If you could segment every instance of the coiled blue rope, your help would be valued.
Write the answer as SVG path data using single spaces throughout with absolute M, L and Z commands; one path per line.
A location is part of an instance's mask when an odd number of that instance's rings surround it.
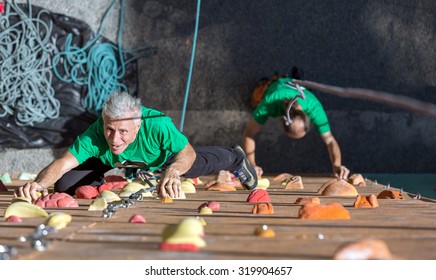
M 59 80 L 87 87 L 88 91 L 83 100 L 85 107 L 91 112 L 99 114 L 108 95 L 115 91 L 121 90 L 128 91 L 127 87 L 118 81 L 125 75 L 126 64 L 149 54 L 140 52 L 144 50 L 154 50 L 154 48 L 148 45 L 132 50 L 126 51 L 122 50 L 122 34 L 124 14 L 124 0 L 120 0 L 120 19 L 117 46 L 109 43 L 96 43 L 101 37 L 101 31 L 107 15 L 117 0 L 113 0 L 104 14 L 99 28 L 95 37 L 82 48 L 78 48 L 72 44 L 73 34 L 68 34 L 63 52 L 59 52 L 50 41 L 52 30 L 52 23 L 47 24 L 39 18 L 44 14 L 49 14 L 48 10 L 42 10 L 36 18 L 31 18 L 33 8 L 28 0 L 29 16 L 24 13 L 15 2 L 7 2 L 7 12 L 0 19 L 0 118 L 9 114 L 14 114 L 16 123 L 21 126 L 32 125 L 36 122 L 41 122 L 48 118 L 58 118 L 60 109 L 60 103 L 54 96 L 55 92 L 52 86 L 52 72 L 56 75 Z M 12 16 L 19 16 L 21 21 L 12 25 L 8 19 Z M 135 54 L 126 61 L 123 56 L 127 53 L 130 55 Z M 40 38 L 38 34 L 45 34 L 44 38 Z M 16 12 L 10 12 L 11 7 Z
M 120 9 L 119 26 L 117 36 L 117 45 L 109 43 L 96 43 L 101 37 L 101 31 L 108 13 L 117 1 L 113 0 L 103 15 L 100 26 L 94 39 L 81 48 L 77 47 L 72 44 L 73 34 L 68 34 L 65 46 L 65 50 L 54 55 L 53 59 L 54 73 L 61 81 L 72 83 L 83 86 L 87 86 L 88 91 L 83 100 L 85 109 L 98 115 L 101 111 L 105 101 L 109 95 L 115 91 L 128 91 L 128 87 L 119 81 L 124 77 L 126 70 L 126 65 L 131 62 L 149 54 L 140 52 L 144 50 L 153 50 L 154 48 L 148 45 L 132 50 L 123 50 L 122 45 L 122 38 L 124 14 L 124 0 L 120 0 Z M 124 59 L 124 54 L 135 55 L 127 60 Z M 62 70 L 63 74 L 59 71 Z
M 124 13 L 124 0 L 120 0 L 120 24 L 118 32 L 118 46 L 108 43 L 96 43 L 101 37 L 101 29 L 108 13 L 115 3 L 115 0 L 113 0 L 103 16 L 100 26 L 94 39 L 81 48 L 77 47 L 72 44 L 73 34 L 68 34 L 65 44 L 65 50 L 54 55 L 53 59 L 54 73 L 61 81 L 72 83 L 83 86 L 87 86 L 87 93 L 83 100 L 85 109 L 96 114 L 100 113 L 106 99 L 112 92 L 121 90 L 128 91 L 127 87 L 118 81 L 125 75 L 125 64 L 122 47 L 122 33 Z M 62 75 L 60 69 L 64 72 Z M 62 66 L 58 69 L 59 65 Z
M 198 0 L 197 3 L 196 19 L 194 35 L 192 50 L 191 55 L 190 66 L 189 71 L 186 88 L 182 113 L 180 125 L 179 131 L 183 132 L 184 123 L 186 110 L 188 99 L 193 68 L 195 53 L 197 37 L 199 21 L 200 11 L 201 0 Z
M 52 86 L 51 55 L 56 49 L 54 45 L 50 43 L 50 36 L 52 29 L 52 24 L 47 24 L 41 19 L 44 14 L 48 14 L 47 10 L 41 10 L 35 18 L 32 18 L 32 12 L 30 1 L 28 1 L 29 11 L 28 15 L 21 10 L 16 3 L 8 1 L 5 14 L 0 19 L 0 118 L 9 115 L 14 115 L 15 123 L 20 126 L 32 126 L 36 123 L 44 121 L 48 118 L 53 119 L 58 117 L 60 108 L 60 103 L 54 96 L 54 90 Z M 11 19 L 17 17 L 21 20 L 11 25 Z M 40 34 L 45 34 L 42 38 Z

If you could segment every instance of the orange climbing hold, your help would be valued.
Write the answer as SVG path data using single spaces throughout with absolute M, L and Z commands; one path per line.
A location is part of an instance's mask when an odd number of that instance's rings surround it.
M 285 185 L 285 189 L 304 189 L 303 183 L 302 181 L 302 177 L 300 176 L 293 176 L 293 177 L 286 179 L 282 182 L 282 185 Z
M 295 204 L 299 204 L 303 205 L 309 203 L 320 204 L 320 199 L 317 197 L 299 197 L 295 202 Z
M 253 206 L 252 213 L 255 214 L 274 214 L 274 209 L 272 204 L 270 203 L 260 203 Z
M 358 194 L 356 188 L 345 180 L 342 179 L 338 180 L 335 178 L 333 178 L 321 186 L 321 188 L 317 191 L 323 196 L 357 196 Z
M 206 187 L 206 191 L 236 191 L 236 189 L 233 185 L 225 183 L 217 182 L 216 182 L 212 184 L 211 185 Z
M 161 203 L 173 203 L 173 199 L 172 198 L 168 196 L 169 197 L 164 197 L 161 199 Z
M 407 198 L 403 195 L 403 193 L 398 190 L 385 190 L 381 192 L 380 192 L 377 197 L 379 199 L 403 199 Z
M 334 202 L 326 205 L 321 205 L 314 203 L 308 203 L 303 205 L 299 212 L 298 218 L 303 219 L 351 219 L 349 212 L 339 203 Z
M 348 182 L 353 185 L 356 186 L 366 186 L 366 182 L 362 175 L 357 173 L 352 175 L 348 178 Z
M 358 195 L 353 205 L 353 207 L 358 208 L 374 208 L 379 207 L 378 201 L 376 196 L 373 194 L 366 196 L 362 196 Z
M 293 175 L 288 173 L 282 173 L 278 175 L 271 180 L 276 181 L 277 181 L 281 182 L 289 178 L 293 177 Z
M 257 237 L 258 236 L 266 238 L 271 238 L 276 236 L 276 234 L 274 230 L 270 228 L 266 225 L 264 225 L 255 228 L 254 233 Z

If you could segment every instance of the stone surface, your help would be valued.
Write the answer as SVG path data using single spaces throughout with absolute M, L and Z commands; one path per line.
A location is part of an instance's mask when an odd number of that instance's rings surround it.
M 305 79 L 343 87 L 355 87 L 386 91 L 435 104 L 436 72 L 434 65 L 436 55 L 433 45 L 436 34 L 434 27 L 434 5 L 432 1 L 411 2 L 407 0 L 383 3 L 376 1 L 293 1 L 279 0 L 271 2 L 246 0 L 236 1 L 202 1 L 195 60 L 183 130 L 194 145 L 233 145 L 240 142 L 243 127 L 250 117 L 250 92 L 260 77 L 273 75 L 275 71 L 284 72 L 292 65 L 300 66 L 305 71 Z M 388 105 L 352 98 L 343 98 L 315 91 L 325 108 L 335 136 L 341 147 L 343 162 L 352 172 L 356 170 L 385 173 L 436 172 L 435 157 L 436 127 L 432 118 Z M 146 45 L 158 46 L 157 56 L 138 60 L 139 94 L 148 106 L 161 110 L 173 118 L 177 126 L 181 123 L 182 107 L 186 91 L 196 12 L 196 1 L 146 1 L 126 0 L 123 36 L 123 46 L 128 49 Z M 302 140 L 290 140 L 280 131 L 278 122 L 269 120 L 257 140 L 257 159 L 264 172 L 331 172 L 327 150 L 314 129 Z M 86 21 L 97 32 L 103 15 L 111 0 L 77 0 L 73 1 L 31 0 L 33 4 Z M 58 149 L 49 147 L 44 149 L 2 150 L 0 155 L 5 164 L 0 171 L 37 172 L 52 160 Z M 102 35 L 116 42 L 119 5 L 118 0 L 102 27 Z M 289 17 L 289 12 L 298 8 L 298 16 Z M 23 4 L 27 0 L 16 0 Z

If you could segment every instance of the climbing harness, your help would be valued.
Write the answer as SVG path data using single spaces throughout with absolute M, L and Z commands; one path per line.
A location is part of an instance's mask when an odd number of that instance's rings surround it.
M 393 106 L 423 114 L 432 117 L 436 117 L 436 105 L 429 103 L 423 102 L 409 97 L 392 94 L 390 93 L 357 88 L 343 88 L 319 83 L 310 81 L 293 79 L 291 83 L 295 84 L 321 91 L 326 93 L 348 98 L 356 98 L 365 99 L 380 103 L 388 104 Z
M 286 126 L 290 126 L 292 124 L 292 120 L 290 116 L 290 111 L 293 105 L 296 101 L 298 98 L 305 99 L 306 97 L 303 91 L 299 85 L 297 84 L 295 84 L 295 85 L 290 82 L 285 82 L 284 84 L 289 87 L 293 89 L 297 89 L 299 93 L 300 94 L 296 95 L 293 99 L 291 99 L 287 107 L 286 112 L 284 117 L 283 115 L 284 121 Z
M 161 178 L 149 172 L 146 168 L 147 164 L 140 162 L 125 161 L 122 163 L 116 162 L 114 167 L 120 168 L 124 168 L 126 171 L 125 177 L 132 180 L 134 179 L 138 179 L 146 182 L 149 188 L 143 188 L 127 197 L 115 202 L 109 203 L 107 207 L 103 210 L 102 215 L 103 218 L 109 218 L 120 208 L 126 208 L 132 205 L 137 201 L 143 200 L 143 193 L 147 192 L 151 193 L 153 197 L 157 197 L 157 189 L 155 184 L 150 181 L 150 179 L 154 179 L 157 181 Z

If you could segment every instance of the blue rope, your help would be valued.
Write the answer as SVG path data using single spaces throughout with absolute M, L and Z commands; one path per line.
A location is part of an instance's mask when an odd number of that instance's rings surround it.
M 97 40 L 101 38 L 101 31 L 105 20 L 109 12 L 115 3 L 115 0 L 113 0 L 108 8 L 105 12 L 95 38 L 82 48 L 72 46 L 72 34 L 68 34 L 65 46 L 65 50 L 56 54 L 53 58 L 54 72 L 57 77 L 62 81 L 76 84 L 87 87 L 88 91 L 83 100 L 85 109 L 96 114 L 100 114 L 105 101 L 109 95 L 115 91 L 124 91 L 128 92 L 128 87 L 118 81 L 125 76 L 126 69 L 126 65 L 135 60 L 148 55 L 140 52 L 144 50 L 154 50 L 153 47 L 146 45 L 142 47 L 131 50 L 123 50 L 122 45 L 123 22 L 124 16 L 124 0 L 120 0 L 120 9 L 119 26 L 117 34 L 117 46 L 109 43 L 97 43 Z M 134 55 L 126 61 L 124 57 L 126 53 Z M 64 72 L 63 76 L 60 72 L 60 69 Z M 61 63 L 61 67 L 57 66 Z
M 50 38 L 52 27 L 51 22 L 48 26 L 41 18 L 46 14 L 50 14 L 45 10 L 41 10 L 35 18 L 32 18 L 32 12 L 30 1 L 28 0 L 29 13 L 26 15 L 15 2 L 7 2 L 5 15 L 0 16 L 0 116 L 13 115 L 17 125 L 22 126 L 32 126 L 37 122 L 42 122 L 48 118 L 53 119 L 59 117 L 60 103 L 54 96 L 54 90 L 52 86 L 52 75 L 50 63 L 51 54 L 56 51 L 56 46 L 50 42 Z M 21 20 L 12 25 L 9 24 L 12 18 L 18 17 Z
M 191 80 L 193 68 L 195 53 L 197 37 L 199 21 L 200 10 L 200 6 L 201 0 L 197 0 L 197 8 L 196 19 L 194 36 L 192 50 L 191 56 L 190 67 L 188 76 L 186 89 L 185 94 L 183 107 L 182 112 L 181 121 L 179 130 L 183 133 L 183 130 L 185 115 L 187 104 L 188 99 Z
M 76 47 L 72 45 L 73 34 L 68 34 L 65 45 L 65 50 L 56 54 L 53 58 L 54 72 L 57 77 L 62 81 L 83 86 L 87 86 L 87 93 L 83 100 L 85 109 L 96 114 L 100 113 L 106 99 L 112 92 L 121 90 L 128 91 L 127 87 L 118 81 L 125 75 L 125 64 L 122 46 L 122 35 L 124 12 L 124 0 L 120 0 L 120 16 L 117 47 L 109 43 L 96 43 L 101 37 L 101 33 L 102 27 L 108 13 L 115 3 L 115 0 L 113 0 L 108 8 L 105 12 L 95 38 L 81 48 Z M 60 72 L 60 69 L 64 72 L 63 76 Z M 62 64 L 58 70 L 58 64 Z

